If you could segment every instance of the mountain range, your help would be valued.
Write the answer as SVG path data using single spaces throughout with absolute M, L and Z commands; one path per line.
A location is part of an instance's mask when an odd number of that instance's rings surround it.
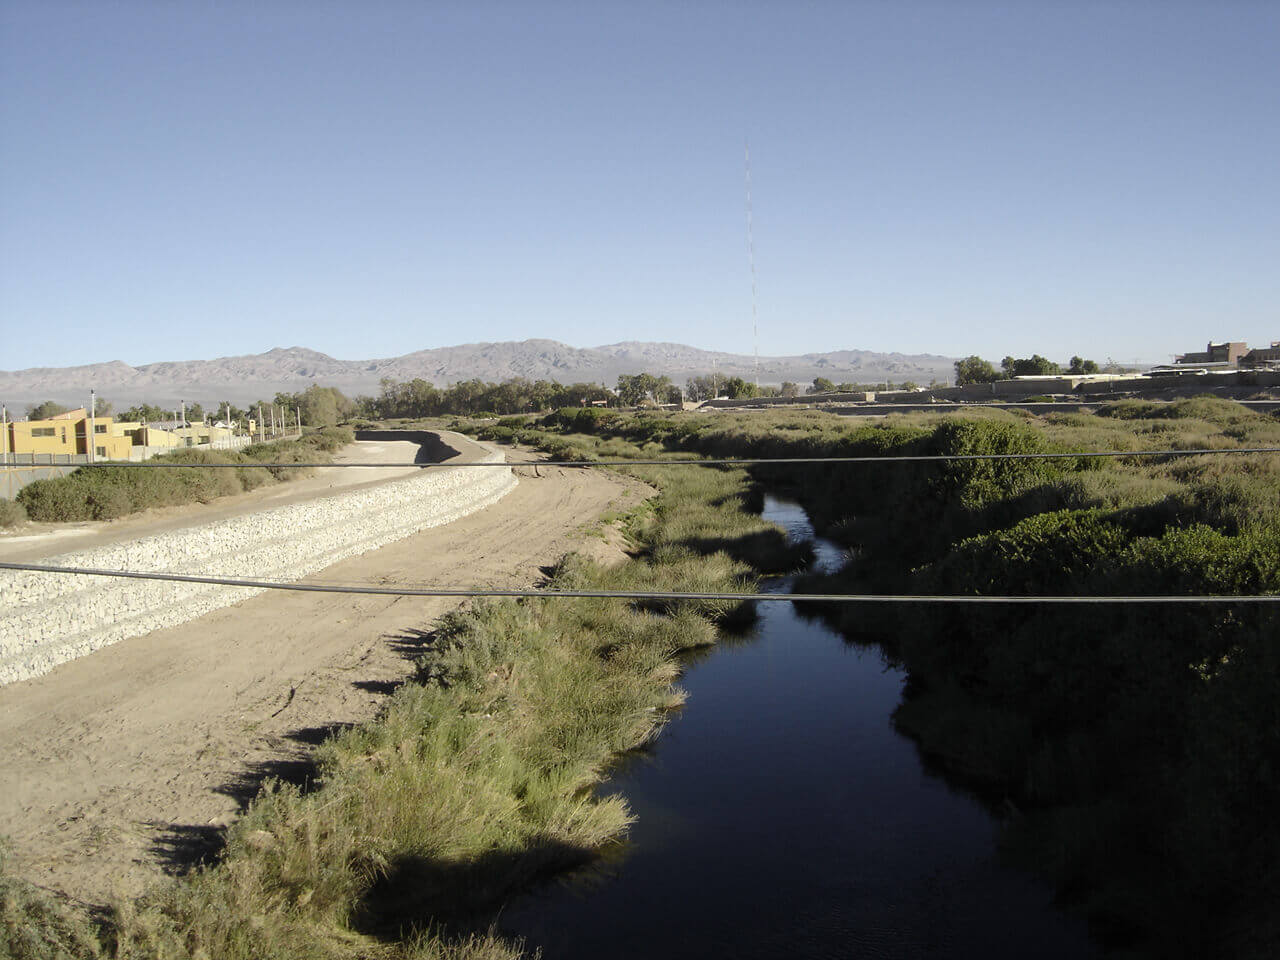
M 754 357 L 699 349 L 679 344 L 631 341 L 581 349 L 552 340 L 532 339 L 518 342 L 477 343 L 423 350 L 392 358 L 358 361 L 341 360 L 304 347 L 278 348 L 259 354 L 205 360 L 167 361 L 134 366 L 118 361 L 71 367 L 46 367 L 0 372 L 0 399 L 14 410 L 48 399 L 74 406 L 86 405 L 91 388 L 118 408 L 145 401 L 165 407 L 181 401 L 208 403 L 228 400 L 238 405 L 271 397 L 278 391 L 297 392 L 312 384 L 337 387 L 350 396 L 379 393 L 379 380 L 422 378 L 442 387 L 466 379 L 498 381 L 518 376 L 567 382 L 594 382 L 613 387 L 619 375 L 646 372 L 683 384 L 689 377 L 712 373 L 755 379 Z M 952 358 L 928 354 L 878 353 L 859 349 L 759 359 L 759 380 L 763 385 L 792 381 L 805 385 L 820 376 L 838 382 L 916 381 L 921 383 L 953 377 Z

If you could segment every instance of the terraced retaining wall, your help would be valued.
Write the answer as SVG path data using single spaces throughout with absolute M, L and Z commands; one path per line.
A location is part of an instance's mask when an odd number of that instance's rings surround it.
M 427 469 L 417 476 L 102 547 L 63 554 L 42 562 L 56 565 L 293 581 L 350 557 L 469 514 L 500 499 L 517 484 L 510 468 L 442 468 Z M 0 570 L 0 685 L 44 674 L 55 666 L 121 640 L 179 624 L 263 592 L 256 588 Z M 455 450 L 423 442 L 424 459 Z M 494 452 L 483 458 L 501 463 L 503 454 Z

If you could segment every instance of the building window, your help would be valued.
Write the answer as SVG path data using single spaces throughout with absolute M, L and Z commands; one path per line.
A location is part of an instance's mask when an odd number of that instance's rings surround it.
M 31 433 L 31 437 L 51 437 L 55 436 L 55 428 L 32 428 Z
M 97 456 L 105 458 L 107 454 L 106 447 L 102 446 L 98 446 L 94 448 Z
M 106 424 L 95 424 L 94 431 L 96 433 L 102 433 L 104 434 L 108 432 L 108 428 Z

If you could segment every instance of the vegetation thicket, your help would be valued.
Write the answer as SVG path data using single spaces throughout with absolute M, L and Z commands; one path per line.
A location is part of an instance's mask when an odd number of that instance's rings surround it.
M 1274 604 L 1103 604 L 1085 607 L 1055 605 L 838 606 L 826 614 L 852 641 L 880 643 L 888 659 L 907 670 L 908 688 L 894 719 L 928 754 L 1011 815 L 1003 835 L 1008 855 L 1045 873 L 1111 937 L 1153 956 L 1274 957 L 1280 941 L 1280 682 L 1279 620 Z M 1280 594 L 1280 456 L 1271 453 L 1188 457 L 1078 458 L 756 467 L 752 475 L 801 499 L 821 528 L 853 547 L 843 571 L 801 584 L 823 592 L 1099 596 Z M 565 410 L 538 423 L 486 425 L 481 432 L 555 448 L 582 433 L 655 451 L 664 448 L 720 457 L 805 457 L 1206 449 L 1280 445 L 1280 421 L 1222 399 L 1200 397 L 1164 404 L 1126 401 L 1104 407 L 1100 415 L 987 412 L 895 415 L 870 424 L 816 412 L 622 416 L 611 411 Z
M 354 433 L 347 427 L 330 427 L 303 436 L 300 440 L 282 441 L 251 445 L 237 450 L 180 450 L 152 458 L 152 462 L 191 464 L 190 468 L 138 468 L 123 466 L 102 466 L 79 469 L 64 477 L 34 481 L 20 491 L 15 502 L 32 520 L 53 522 L 114 519 L 152 508 L 211 500 L 308 474 L 307 468 L 265 467 L 261 463 L 313 462 L 327 460 L 334 451 L 354 440 Z M 200 464 L 240 464 L 237 469 L 201 469 Z
M 495 909 L 508 894 L 551 872 L 588 860 L 623 833 L 631 817 L 623 799 L 590 792 L 614 757 L 652 738 L 684 695 L 674 684 L 684 652 L 716 643 L 720 629 L 752 618 L 751 603 L 535 599 L 481 603 L 438 622 L 412 679 L 392 695 L 378 720 L 346 731 L 320 747 L 317 774 L 306 788 L 272 783 L 230 830 L 222 860 L 162 886 L 139 902 L 119 905 L 96 930 L 78 913 L 17 879 L 0 879 L 0 954 L 20 957 L 217 958 L 224 960 L 381 957 L 492 960 L 517 956 L 521 948 L 488 932 Z M 739 557 L 765 556 L 773 567 L 800 564 L 805 553 L 788 547 L 784 532 L 757 516 L 752 484 L 744 471 L 638 467 L 634 473 L 658 488 L 658 496 L 624 519 L 636 557 L 609 569 L 570 555 L 554 570 L 551 586 L 649 591 L 752 592 L 757 572 Z M 636 446 L 577 435 L 561 438 L 582 456 L 640 454 Z

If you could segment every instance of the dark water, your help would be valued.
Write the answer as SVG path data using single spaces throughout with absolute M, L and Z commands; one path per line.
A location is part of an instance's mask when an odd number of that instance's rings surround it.
M 690 668 L 682 681 L 690 700 L 649 751 L 625 761 L 603 791 L 623 793 L 637 818 L 626 844 L 602 863 L 511 903 L 499 921 L 503 933 L 523 936 L 549 960 L 580 957 L 889 958 L 1095 957 L 1083 920 L 1054 909 L 1045 885 L 996 863 L 993 818 L 977 801 L 926 771 L 912 742 L 894 732 L 888 719 L 901 693 L 902 673 L 884 668 L 876 651 L 854 649 L 819 623 L 799 618 L 790 604 L 762 603 L 760 625 L 745 642 L 723 646 Z M 810 522 L 797 504 L 769 499 L 764 514 L 797 538 L 812 538 Z M 818 564 L 838 564 L 839 548 L 818 539 Z

